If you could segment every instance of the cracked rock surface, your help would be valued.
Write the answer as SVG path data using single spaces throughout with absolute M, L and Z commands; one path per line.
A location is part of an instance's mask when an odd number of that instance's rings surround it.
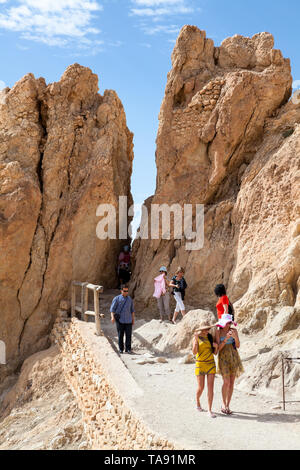
M 110 203 L 117 207 L 119 195 L 128 196 L 128 204 L 132 203 L 130 188 L 133 154 L 132 133 L 127 129 L 125 113 L 122 104 L 114 91 L 106 90 L 102 96 L 98 92 L 98 77 L 88 68 L 75 64 L 66 69 L 59 82 L 47 85 L 43 78 L 36 79 L 32 74 L 28 74 L 15 84 L 12 89 L 7 88 L 0 92 L 0 291 L 1 339 L 6 343 L 7 366 L 1 368 L 3 375 L 9 375 L 27 356 L 48 346 L 48 337 L 60 300 L 69 296 L 70 281 L 74 279 L 112 286 L 116 281 L 115 264 L 120 247 L 124 242 L 116 240 L 100 240 L 96 235 L 96 226 L 100 219 L 95 215 L 99 203 Z
M 156 152 L 157 182 L 155 195 L 145 201 L 148 211 L 151 204 L 198 204 L 204 204 L 204 244 L 202 250 L 186 251 L 186 239 L 176 240 L 136 240 L 134 245 L 135 267 L 132 291 L 135 296 L 136 308 L 150 313 L 156 305 L 153 296 L 153 280 L 162 264 L 168 268 L 169 277 L 173 276 L 178 266 L 185 267 L 188 286 L 186 293 L 186 305 L 215 311 L 216 298 L 213 290 L 217 283 L 224 283 L 235 306 L 238 321 L 250 321 L 254 313 L 263 310 L 262 315 L 275 315 L 285 306 L 300 308 L 300 192 L 299 176 L 300 172 L 300 107 L 289 100 L 292 89 L 292 79 L 289 59 L 283 58 L 280 51 L 273 49 L 274 39 L 270 33 L 261 33 L 249 38 L 236 35 L 223 41 L 220 47 L 215 47 L 213 41 L 195 26 L 183 26 L 172 54 L 172 69 L 169 73 L 164 98 L 160 109 Z

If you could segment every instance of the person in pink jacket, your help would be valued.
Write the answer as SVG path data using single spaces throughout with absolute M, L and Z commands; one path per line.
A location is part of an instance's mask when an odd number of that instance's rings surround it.
M 154 292 L 153 296 L 156 297 L 158 305 L 160 316 L 160 321 L 163 322 L 165 315 L 170 321 L 170 309 L 169 304 L 170 300 L 169 287 L 169 282 L 167 278 L 167 270 L 165 266 L 160 267 L 160 274 L 154 280 Z

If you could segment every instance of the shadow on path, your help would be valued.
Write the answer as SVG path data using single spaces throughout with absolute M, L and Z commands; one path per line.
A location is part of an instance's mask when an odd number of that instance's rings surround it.
M 261 413 L 263 414 L 251 413 L 241 412 L 235 411 L 232 415 L 228 416 L 223 415 L 219 415 L 226 419 L 229 417 L 232 419 L 243 420 L 254 420 L 258 422 L 262 422 L 267 423 L 269 422 L 274 423 L 300 423 L 300 415 L 293 414 L 275 413 Z

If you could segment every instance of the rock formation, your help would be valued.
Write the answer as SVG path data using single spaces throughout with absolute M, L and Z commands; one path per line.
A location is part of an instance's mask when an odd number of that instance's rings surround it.
M 36 353 L 25 360 L 21 369 L 18 380 L 6 395 L 3 404 L 0 414 L 1 425 L 0 436 L 0 450 L 22 450 L 78 450 L 90 448 L 87 441 L 82 420 L 82 415 L 75 399 L 65 380 L 62 366 L 63 362 L 63 357 L 56 345 L 46 350 Z
M 157 169 L 157 185 L 155 194 L 145 204 L 205 204 L 204 247 L 198 251 L 186 251 L 184 237 L 180 240 L 136 240 L 134 245 L 135 267 L 132 289 L 139 309 L 145 312 L 152 305 L 153 279 L 161 265 L 166 265 L 172 276 L 179 265 L 185 267 L 187 284 L 186 301 L 195 308 L 215 309 L 216 298 L 213 292 L 216 284 L 221 282 L 226 285 L 231 299 L 235 304 L 238 321 L 249 322 L 255 313 L 260 319 L 276 315 L 283 307 L 292 307 L 298 316 L 300 300 L 300 107 L 288 101 L 292 90 L 292 80 L 289 60 L 283 58 L 280 51 L 273 49 L 273 36 L 268 33 L 257 34 L 251 38 L 236 36 L 226 39 L 218 48 L 195 26 L 186 26 L 180 31 L 172 56 L 173 67 L 169 74 L 164 98 L 159 116 L 156 157 Z
M 127 196 L 131 204 L 130 182 L 133 154 L 132 134 L 128 130 L 123 107 L 115 91 L 105 90 L 103 97 L 98 92 L 98 77 L 88 68 L 75 64 L 67 68 L 59 82 L 46 85 L 45 80 L 29 74 L 16 83 L 12 89 L 6 88 L 0 94 L 0 301 L 1 323 L 0 339 L 6 343 L 7 364 L 5 374 L 11 373 L 24 358 L 46 346 L 56 310 L 61 300 L 69 295 L 70 281 L 74 279 L 102 284 L 107 287 L 114 286 L 116 279 L 115 264 L 122 240 L 100 240 L 96 235 L 96 227 L 99 220 L 96 215 L 97 205 L 110 203 L 117 207 L 119 195 Z

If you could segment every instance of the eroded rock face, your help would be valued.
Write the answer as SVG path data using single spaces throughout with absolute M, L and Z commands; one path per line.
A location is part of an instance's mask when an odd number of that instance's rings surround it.
M 204 32 L 195 27 L 186 26 L 182 30 L 177 40 L 172 56 L 173 69 L 169 72 L 165 95 L 160 112 L 160 124 L 157 139 L 157 161 L 158 177 L 156 193 L 163 197 L 166 191 L 178 192 L 178 184 L 183 194 L 182 184 L 189 185 L 197 200 L 207 204 L 214 200 L 222 182 L 228 176 L 247 159 L 249 161 L 262 137 L 265 120 L 285 102 L 289 96 L 292 82 L 289 60 L 282 58 L 280 51 L 273 51 L 273 37 L 267 33 L 255 35 L 252 39 L 239 36 L 226 39 L 218 49 L 214 47 L 212 40 L 206 38 Z
M 64 375 L 62 365 L 64 360 L 57 346 L 53 346 L 49 349 L 37 353 L 24 361 L 17 381 L 3 399 L 0 414 L 1 427 L 0 434 L 0 449 L 21 450 L 70 449 L 79 450 L 83 448 L 90 448 L 84 430 L 81 412 L 74 396 L 68 387 Z
M 75 64 L 67 68 L 59 82 L 47 85 L 42 78 L 37 79 L 31 74 L 26 75 L 11 89 L 7 88 L 0 93 L 0 284 L 1 340 L 5 341 L 8 363 L 6 373 L 12 371 L 22 359 L 47 345 L 49 331 L 60 300 L 67 297 L 72 279 L 92 282 L 114 287 L 116 279 L 115 264 L 122 240 L 100 240 L 96 235 L 96 227 L 99 220 L 96 216 L 96 209 L 100 203 L 110 203 L 117 207 L 119 195 L 127 196 L 131 204 L 130 182 L 133 154 L 132 135 L 126 125 L 126 118 L 122 104 L 114 91 L 106 90 L 102 97 L 98 92 L 98 77 L 87 68 Z
M 168 76 L 166 90 L 159 117 L 156 159 L 158 172 L 156 193 L 146 204 L 205 204 L 204 248 L 199 251 L 185 251 L 186 240 L 136 240 L 134 247 L 136 262 L 132 288 L 137 306 L 142 310 L 152 305 L 153 279 L 161 265 L 166 265 L 171 276 L 179 265 L 185 267 L 188 286 L 186 297 L 187 304 L 198 308 L 213 309 L 216 301 L 213 291 L 216 284 L 222 282 L 227 286 L 231 300 L 235 302 L 236 314 L 239 321 L 249 319 L 256 310 L 271 307 L 275 313 L 282 307 L 300 305 L 300 258 L 299 254 L 300 184 L 300 107 L 287 102 L 291 94 L 292 79 L 289 60 L 283 58 L 281 52 L 273 49 L 273 37 L 268 33 L 258 34 L 251 38 L 236 36 L 226 39 L 217 49 L 204 32 L 193 26 L 185 26 L 178 37 L 172 56 L 173 67 Z

